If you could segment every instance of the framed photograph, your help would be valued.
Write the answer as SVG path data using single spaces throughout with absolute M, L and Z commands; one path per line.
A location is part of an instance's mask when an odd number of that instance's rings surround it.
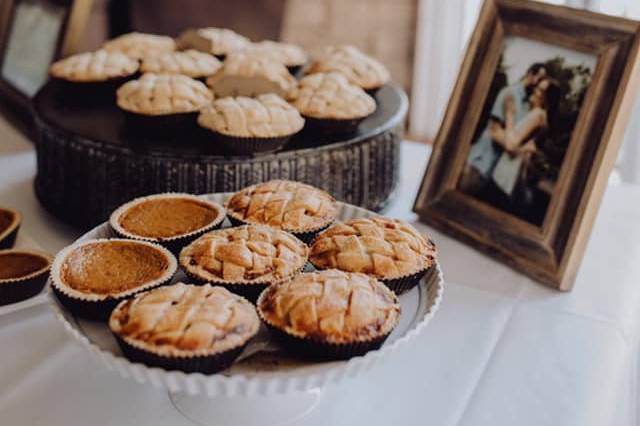
M 84 28 L 84 24 L 90 12 L 92 0 L 1 0 L 0 5 L 0 103 L 3 113 L 22 129 L 28 128 L 30 99 L 46 80 L 49 64 L 56 58 L 74 53 Z
M 640 81 L 640 23 L 581 10 L 523 0 L 485 0 L 441 126 L 414 208 L 423 221 L 476 247 L 545 284 L 565 291 L 572 287 L 609 175 L 613 167 Z

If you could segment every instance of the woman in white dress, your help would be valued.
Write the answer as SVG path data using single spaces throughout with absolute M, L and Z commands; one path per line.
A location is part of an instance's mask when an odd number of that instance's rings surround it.
M 526 172 L 531 158 L 537 149 L 535 140 L 548 130 L 550 120 L 555 116 L 561 95 L 560 89 L 557 83 L 551 79 L 545 78 L 538 83 L 527 100 L 528 112 L 512 125 L 507 122 L 504 127 L 493 129 L 491 136 L 494 142 L 502 146 L 504 150 L 492 173 L 492 179 L 495 184 L 505 195 L 511 199 L 515 196 L 516 188 L 523 185 L 526 178 Z

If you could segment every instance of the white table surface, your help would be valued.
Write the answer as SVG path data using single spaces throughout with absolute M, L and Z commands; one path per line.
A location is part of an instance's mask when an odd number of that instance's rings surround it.
M 401 182 L 397 198 L 386 214 L 408 220 L 432 235 L 438 246 L 447 285 L 441 309 L 412 350 L 397 355 L 365 376 L 327 388 L 319 406 L 300 424 L 319 425 L 563 425 L 637 425 L 636 358 L 640 317 L 640 188 L 622 184 L 608 187 L 573 293 L 561 293 L 545 288 L 465 246 L 416 222 L 410 209 L 428 157 L 428 147 L 403 142 Z M 191 425 L 170 403 L 166 393 L 123 378 L 105 368 L 68 337 L 46 304 L 0 316 L 0 425 L 84 426 L 89 425 Z M 23 236 L 32 236 L 42 248 L 53 253 L 74 240 L 81 233 L 56 221 L 39 206 L 32 189 L 35 167 L 34 147 L 0 119 L 0 205 L 13 206 L 24 214 Z

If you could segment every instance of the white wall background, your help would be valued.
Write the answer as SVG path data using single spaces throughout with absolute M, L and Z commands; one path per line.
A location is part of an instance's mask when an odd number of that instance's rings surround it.
M 436 135 L 454 83 L 466 44 L 475 26 L 482 0 L 419 0 L 418 18 L 419 22 L 417 35 L 409 134 L 425 138 L 432 138 Z M 637 101 L 628 128 L 617 166 L 617 171 L 624 181 L 640 183 L 640 101 Z M 548 3 L 564 5 L 640 20 L 640 0 L 538 0 Z

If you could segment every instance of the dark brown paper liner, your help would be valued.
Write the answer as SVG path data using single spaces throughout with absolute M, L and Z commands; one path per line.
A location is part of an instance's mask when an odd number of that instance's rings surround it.
M 420 281 L 434 266 L 432 266 L 421 271 L 417 273 L 404 277 L 393 279 L 387 279 L 377 278 L 382 282 L 397 295 L 399 295 L 413 288 L 418 285 Z
M 209 129 L 204 130 L 208 130 L 215 140 L 227 147 L 231 151 L 237 154 L 244 155 L 251 155 L 255 153 L 265 153 L 274 152 L 284 147 L 294 134 L 277 137 L 268 137 L 264 138 L 256 137 L 238 137 L 227 135 L 213 131 Z
M 114 78 L 103 81 L 89 82 L 76 82 L 53 77 L 51 81 L 62 90 L 65 95 L 73 98 L 73 102 L 85 105 L 89 104 L 105 102 L 106 101 L 115 102 L 117 89 L 123 84 L 133 79 L 137 79 L 140 74 L 137 72 L 128 76 Z
M 368 351 L 379 349 L 390 334 L 392 330 L 388 333 L 384 335 L 376 337 L 366 341 L 340 344 L 334 344 L 312 338 L 305 338 L 294 336 L 272 325 L 265 322 L 266 325 L 274 339 L 282 346 L 284 350 L 299 358 L 317 361 L 344 360 L 357 356 L 364 356 Z
M 49 270 L 48 268 L 34 276 L 29 277 L 25 279 L 16 279 L 8 282 L 0 283 L 0 306 L 20 302 L 36 295 L 41 292 L 47 280 L 49 274 Z
M 203 356 L 181 357 L 175 357 L 162 355 L 136 347 L 130 344 L 117 334 L 113 334 L 122 352 L 130 361 L 144 364 L 148 366 L 157 367 L 167 370 L 178 370 L 188 373 L 193 373 L 214 374 L 229 367 L 246 347 L 247 343 L 237 348 L 215 354 Z
M 199 111 L 173 114 L 153 115 L 149 115 L 139 114 L 123 110 L 125 117 L 125 131 L 128 135 L 144 139 L 160 139 L 165 140 L 179 136 L 181 138 L 197 137 L 200 132 L 197 122 Z
M 315 230 L 305 232 L 301 232 L 285 231 L 293 235 L 299 239 L 305 244 L 309 245 L 319 233 L 325 230 L 333 224 L 333 220 L 332 222 L 325 225 Z M 233 227 L 234 226 L 250 225 L 252 223 L 245 222 L 230 215 L 227 216 Z
M 99 300 L 87 300 L 72 296 L 64 293 L 54 285 L 50 285 L 54 294 L 64 307 L 72 313 L 77 316 L 85 319 L 97 321 L 106 321 L 117 304 L 124 300 L 132 297 L 137 293 L 150 290 L 168 284 L 174 276 L 172 274 L 168 279 L 150 287 L 146 287 L 142 286 L 139 291 L 119 297 L 109 297 Z
M 12 248 L 16 244 L 15 243 L 20 226 L 20 224 L 19 223 L 16 227 L 2 238 L 0 240 L 0 249 L 8 249 Z
M 308 134 L 331 136 L 347 136 L 356 133 L 360 123 L 368 117 L 363 117 L 352 119 L 322 119 L 305 116 L 303 115 L 305 122 L 304 132 Z

